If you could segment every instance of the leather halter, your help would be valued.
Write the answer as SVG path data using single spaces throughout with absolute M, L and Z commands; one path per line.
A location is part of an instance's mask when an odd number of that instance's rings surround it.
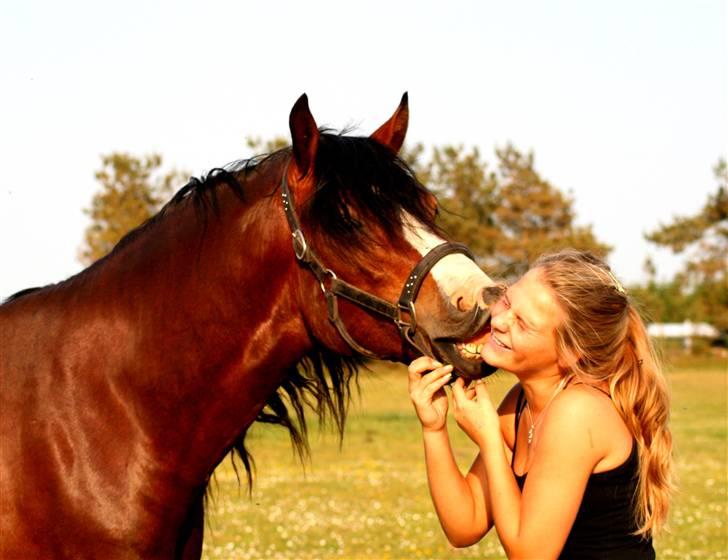
M 461 253 L 474 260 L 472 253 L 464 244 L 447 242 L 437 246 L 427 253 L 414 268 L 406 280 L 397 303 L 394 304 L 360 289 L 337 277 L 331 269 L 325 267 L 311 247 L 307 243 L 295 210 L 294 201 L 289 189 L 287 181 L 288 168 L 286 166 L 281 184 L 283 206 L 292 234 L 293 249 L 297 259 L 309 268 L 318 281 L 327 303 L 328 317 L 344 340 L 356 352 L 371 359 L 381 359 L 377 355 L 363 347 L 352 338 L 340 317 L 338 306 L 338 296 L 346 299 L 367 310 L 392 320 L 396 325 L 403 340 L 419 350 L 424 354 L 429 353 L 415 342 L 417 321 L 414 303 L 425 277 L 440 259 L 450 254 Z

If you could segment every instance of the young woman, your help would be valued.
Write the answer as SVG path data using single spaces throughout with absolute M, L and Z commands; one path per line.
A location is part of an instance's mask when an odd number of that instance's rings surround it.
M 452 368 L 425 357 L 415 360 L 409 367 L 410 394 L 422 427 L 430 492 L 444 532 L 453 546 L 468 546 L 480 540 L 494 524 L 508 558 L 654 559 L 652 537 L 666 521 L 672 482 L 671 434 L 668 427 L 669 405 L 664 378 L 640 316 L 607 265 L 588 253 L 568 251 L 542 257 L 525 276 L 511 286 L 492 310 L 491 332 L 483 339 L 482 358 L 491 365 L 513 373 L 520 381 L 509 391 L 496 411 L 482 382 L 468 388 L 459 377 L 451 387 L 455 420 L 481 450 L 466 476 L 461 475 L 453 456 L 445 426 L 449 400 L 444 390 L 452 375 Z

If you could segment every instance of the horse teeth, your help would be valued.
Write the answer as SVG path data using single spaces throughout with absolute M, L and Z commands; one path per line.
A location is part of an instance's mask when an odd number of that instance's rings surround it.
M 483 346 L 482 344 L 468 343 L 458 345 L 462 355 L 469 358 L 479 356 L 482 350 Z

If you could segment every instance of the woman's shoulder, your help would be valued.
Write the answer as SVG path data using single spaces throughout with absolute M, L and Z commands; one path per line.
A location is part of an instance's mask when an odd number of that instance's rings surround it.
M 598 388 L 582 384 L 570 385 L 555 398 L 544 422 L 543 430 L 554 430 L 563 435 L 565 429 L 575 436 L 580 432 L 588 437 L 584 440 L 592 449 L 599 450 L 605 455 L 620 454 L 622 449 L 631 444 L 631 437 L 624 421 L 620 415 L 610 397 Z
M 616 412 L 610 397 L 598 388 L 579 383 L 580 384 L 569 384 L 554 398 L 549 415 L 555 417 L 565 416 L 571 421 L 577 420 L 584 421 L 605 419 L 605 415 L 610 416 Z

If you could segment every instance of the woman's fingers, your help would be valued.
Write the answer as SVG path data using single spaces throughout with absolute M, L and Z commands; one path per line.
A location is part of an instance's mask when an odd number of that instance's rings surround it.
M 440 362 L 428 357 L 421 357 L 412 362 L 408 369 L 409 384 L 411 389 L 417 386 L 425 386 L 433 381 L 438 380 L 442 377 L 452 372 L 454 366 L 448 365 L 443 366 Z
M 423 381 L 422 390 L 423 395 L 428 399 L 432 399 L 432 397 L 450 381 L 452 374 L 453 366 L 447 365 L 433 371 L 422 378 Z
M 461 407 L 466 402 L 478 401 L 478 397 L 482 397 L 482 399 L 490 399 L 484 384 L 482 382 L 478 381 L 467 386 L 465 384 L 465 380 L 459 377 L 452 386 L 453 400 L 457 407 Z
M 410 373 L 420 373 L 427 370 L 433 369 L 437 367 L 441 367 L 443 365 L 434 359 L 428 356 L 422 356 L 410 362 L 409 369 Z
M 450 364 L 445 366 L 439 367 L 421 376 L 411 384 L 411 392 L 416 393 L 418 392 L 424 395 L 432 395 L 451 378 L 453 368 Z
M 419 381 L 423 374 L 428 371 L 433 370 L 437 368 L 442 367 L 441 363 L 427 356 L 423 356 L 414 360 L 408 367 L 408 375 L 410 383 Z
M 465 390 L 465 381 L 460 376 L 455 382 L 452 386 L 452 390 L 453 402 L 456 408 L 460 408 L 465 400 L 467 400 L 464 390 Z

